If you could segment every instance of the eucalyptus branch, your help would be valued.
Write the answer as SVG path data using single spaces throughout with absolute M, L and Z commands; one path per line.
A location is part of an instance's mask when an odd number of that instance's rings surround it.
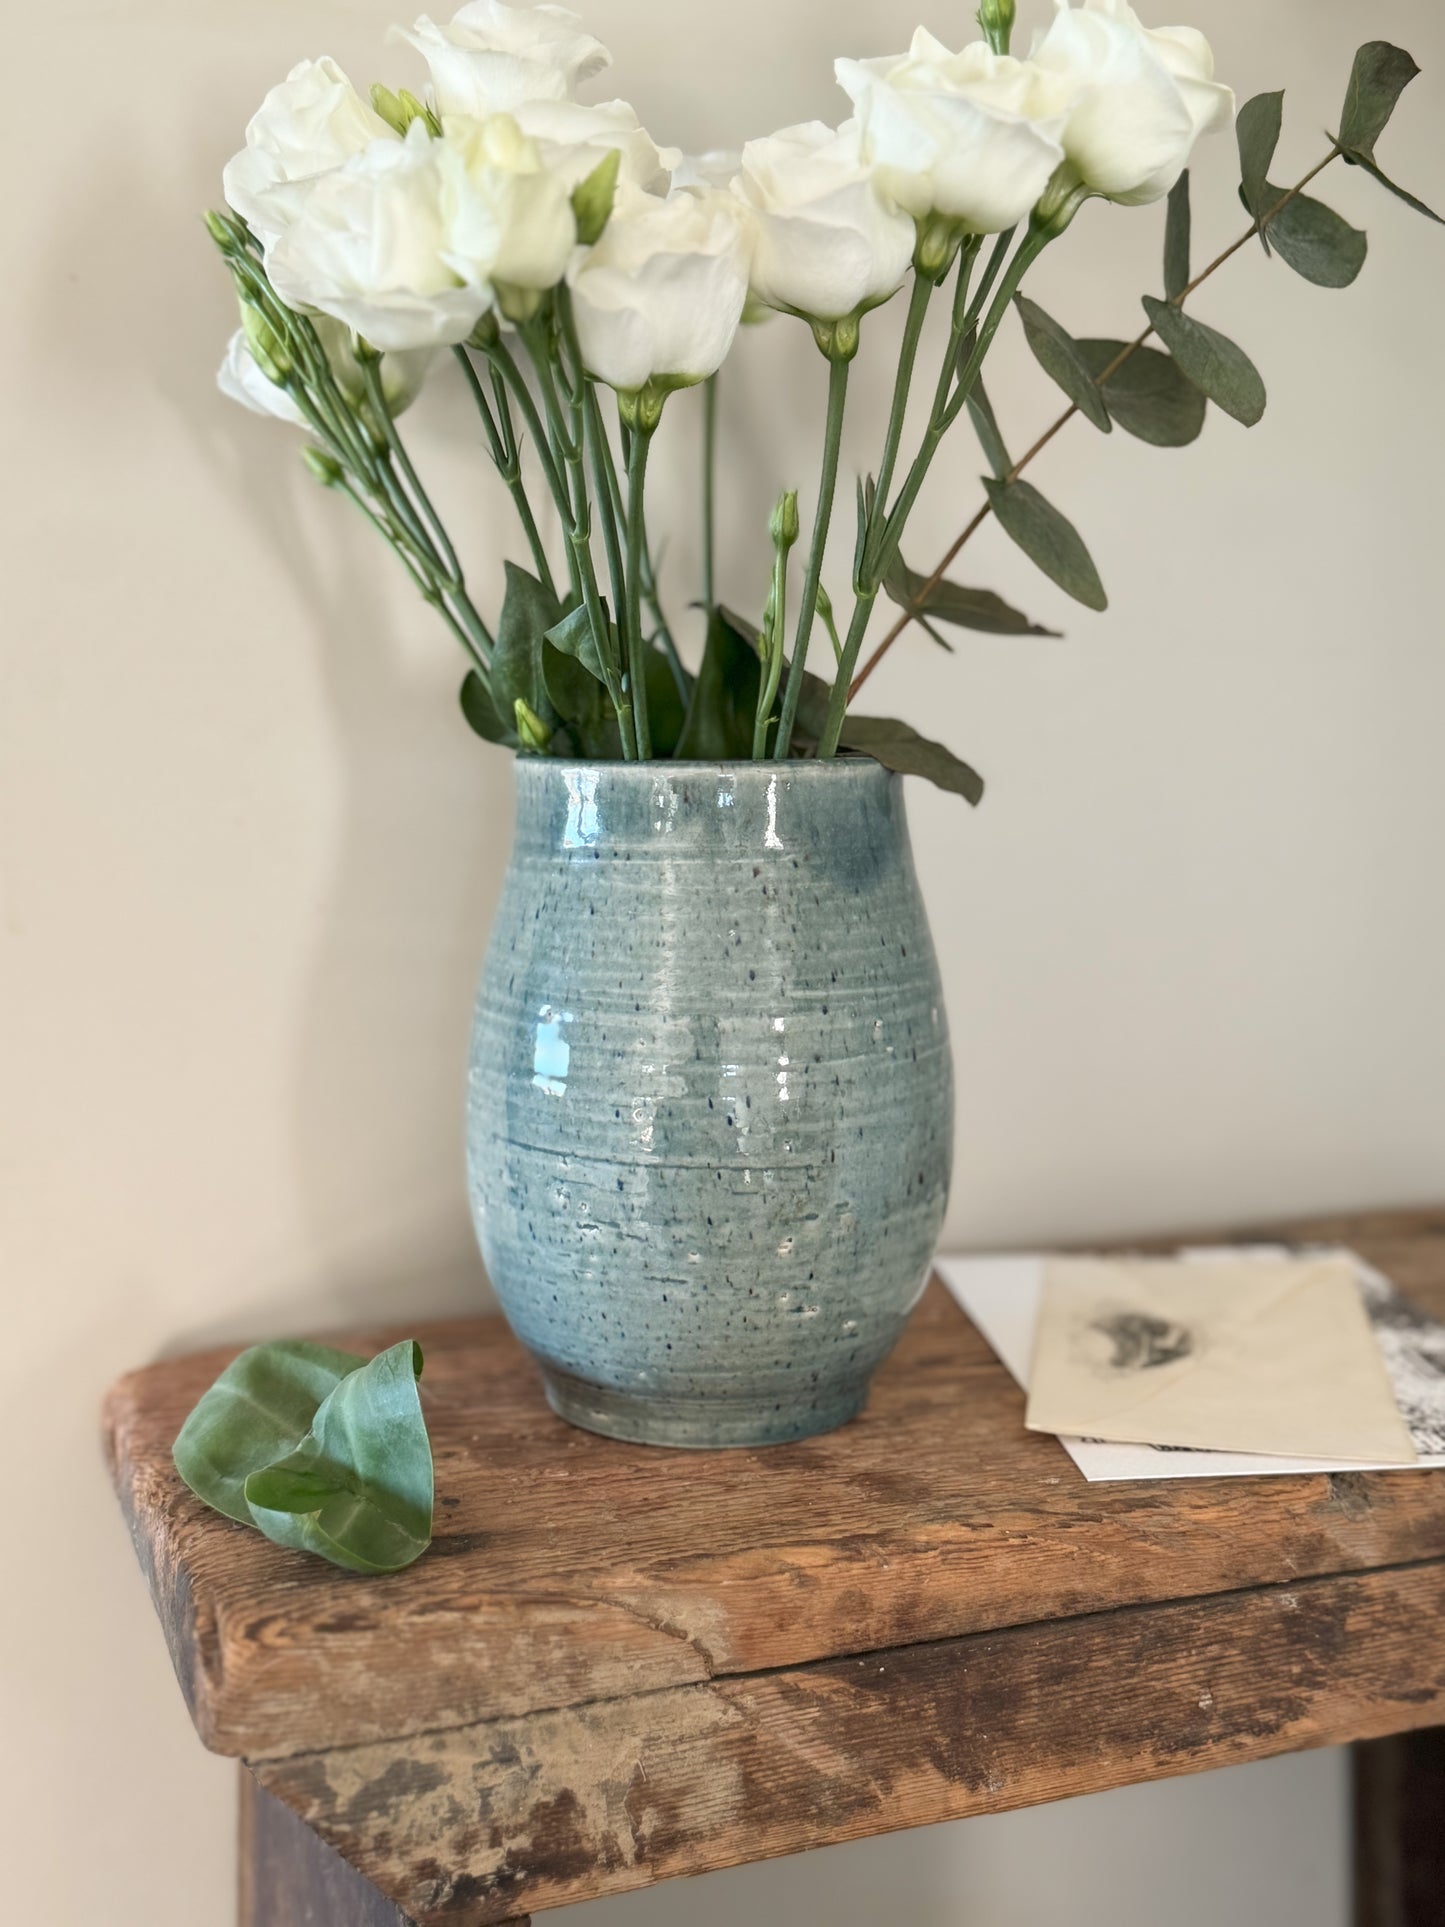
M 851 703 L 891 647 L 907 630 L 960 552 L 992 513 L 991 503 L 985 500 L 917 590 L 853 680 L 847 695 Z M 1298 197 L 1343 150 L 1335 143 L 1328 153 L 1170 299 L 1169 305 L 1181 308 L 1190 295 L 1261 232 L 1278 213 Z M 1080 410 L 1072 402 L 1000 478 L 1007 485 L 1016 479 Z M 1093 379 L 1101 389 L 1155 334 L 1152 324 L 1141 331 Z

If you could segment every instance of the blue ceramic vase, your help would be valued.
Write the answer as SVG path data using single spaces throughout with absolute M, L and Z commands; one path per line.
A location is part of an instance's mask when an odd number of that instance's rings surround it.
M 470 1198 L 484 1261 L 510 1325 L 539 1363 L 553 1409 L 579 1427 L 669 1447 L 753 1446 L 798 1439 L 842 1424 L 862 1408 L 872 1372 L 896 1341 L 926 1279 L 946 1204 L 952 1137 L 952 1071 L 939 973 L 912 861 L 901 779 L 864 757 L 825 762 L 586 764 L 518 757 L 514 846 L 479 987 L 470 1056 L 467 1143 Z

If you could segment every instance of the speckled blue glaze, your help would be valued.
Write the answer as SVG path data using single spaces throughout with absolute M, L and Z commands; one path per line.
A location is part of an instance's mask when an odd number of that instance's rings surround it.
M 951 1156 L 953 1082 L 939 974 L 912 861 L 901 782 L 875 762 L 595 765 L 518 757 L 516 839 L 478 992 L 470 1060 L 467 1143 L 470 1198 L 484 1261 L 511 1326 L 540 1363 L 552 1407 L 574 1424 L 615 1436 L 670 1446 L 756 1445 L 803 1438 L 853 1417 L 923 1286 L 944 1212 Z

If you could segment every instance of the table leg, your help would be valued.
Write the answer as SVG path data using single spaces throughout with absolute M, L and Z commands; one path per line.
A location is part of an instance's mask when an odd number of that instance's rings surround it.
M 239 1899 L 238 1927 L 414 1927 L 414 1923 L 277 1798 L 262 1789 L 243 1766 L 241 1770 Z M 529 1927 L 525 1917 L 516 1917 L 503 1927 Z
M 1427 1728 L 1353 1746 L 1354 1802 L 1354 1927 L 1438 1927 L 1445 1918 L 1445 1728 Z

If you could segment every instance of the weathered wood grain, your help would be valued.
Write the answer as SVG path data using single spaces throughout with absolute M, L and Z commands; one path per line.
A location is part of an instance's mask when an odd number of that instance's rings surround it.
M 198 1505 L 171 1467 L 170 1444 L 189 1407 L 231 1354 L 224 1351 L 153 1365 L 116 1386 L 105 1419 L 113 1472 L 200 1735 L 211 1749 L 257 1758 L 405 1734 L 992 1628 L 1445 1555 L 1445 1482 L 1419 1472 L 1089 1487 L 1056 1441 L 1023 1431 L 1023 1397 L 958 1308 L 933 1285 L 858 1422 L 824 1438 L 752 1453 L 664 1453 L 575 1432 L 546 1409 L 535 1372 L 495 1317 L 429 1326 L 424 1396 L 437 1458 L 437 1541 L 425 1560 L 400 1576 L 365 1581 L 282 1551 Z M 1445 1311 L 1445 1212 L 1326 1222 L 1307 1231 L 1355 1244 L 1421 1299 Z M 400 1328 L 344 1335 L 359 1350 L 389 1342 Z
M 257 1776 L 424 1927 L 483 1927 L 523 1908 L 537 1909 L 864 1835 L 1005 1809 L 1426 1724 L 1445 1718 L 1445 1561 L 1420 1566 L 1089 1616 L 504 1720 L 389 1743 L 259 1763 Z
M 428 1326 L 423 1394 L 437 1459 L 438 1537 L 426 1559 L 400 1576 L 366 1581 L 282 1551 L 201 1507 L 179 1483 L 169 1446 L 187 1410 L 231 1354 L 226 1350 L 159 1364 L 122 1380 L 108 1402 L 105 1430 L 114 1476 L 200 1734 L 209 1747 L 255 1760 L 406 1735 L 1033 1622 L 1445 1556 L 1445 1480 L 1416 1472 L 1089 1487 L 1054 1440 L 1024 1432 L 1022 1396 L 970 1324 L 936 1285 L 926 1296 L 859 1421 L 825 1438 L 760 1452 L 672 1454 L 595 1438 L 568 1428 L 547 1411 L 534 1370 L 496 1318 Z M 1445 1211 L 1331 1220 L 1301 1228 L 1301 1235 L 1351 1242 L 1423 1302 L 1445 1314 Z M 400 1328 L 348 1334 L 339 1342 L 369 1350 L 403 1334 Z
M 1354 1749 L 1355 1867 L 1354 1927 L 1439 1927 L 1445 1916 L 1445 1728 L 1433 1727 L 1365 1742 Z
M 339 1856 L 289 1808 L 267 1792 L 243 1769 L 240 1776 L 238 1927 L 416 1927 L 414 1923 Z

